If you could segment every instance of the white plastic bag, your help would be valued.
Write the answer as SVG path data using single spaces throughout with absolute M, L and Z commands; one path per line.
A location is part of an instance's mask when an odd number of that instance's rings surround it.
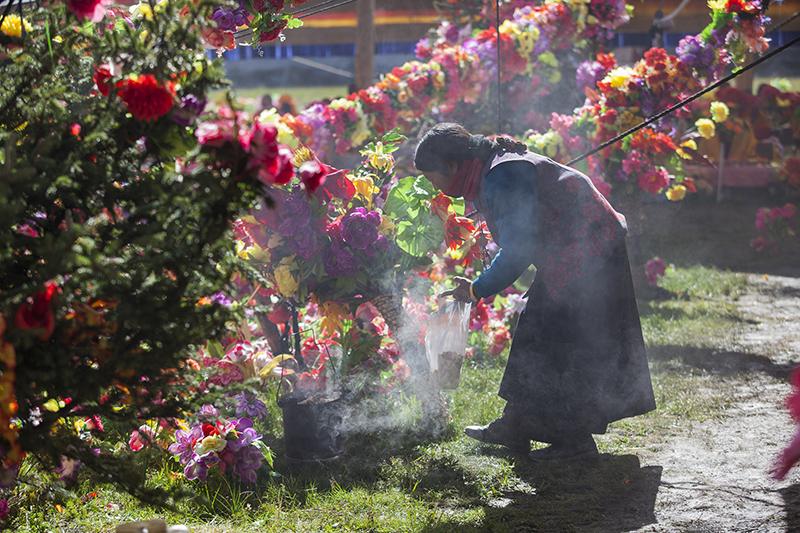
M 450 300 L 442 304 L 439 310 L 431 316 L 427 329 L 425 340 L 426 353 L 431 373 L 438 382 L 442 389 L 456 389 L 460 378 L 460 371 L 465 355 L 469 330 L 469 318 L 472 304 Z

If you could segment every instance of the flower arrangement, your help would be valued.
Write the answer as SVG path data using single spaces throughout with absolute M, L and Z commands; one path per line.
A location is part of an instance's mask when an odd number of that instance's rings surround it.
M 800 220 L 796 204 L 788 203 L 781 207 L 768 208 L 764 207 L 757 210 L 755 218 L 755 228 L 758 234 L 751 242 L 752 248 L 758 252 L 774 249 L 781 242 L 793 240 L 800 234 Z
M 586 92 L 587 102 L 572 115 L 552 115 L 549 130 L 543 133 L 533 131 L 528 134 L 528 145 L 562 161 L 612 137 L 698 90 L 705 84 L 718 78 L 725 68 L 735 62 L 746 51 L 756 52 L 764 48 L 763 25 L 767 22 L 761 2 L 749 2 L 745 11 L 733 4 L 711 2 L 712 21 L 700 35 L 686 37 L 680 42 L 674 56 L 661 48 L 651 48 L 631 67 L 618 65 L 612 54 L 599 54 L 595 61 L 581 65 L 577 73 L 577 83 Z M 669 200 L 678 201 L 697 189 L 694 180 L 684 174 L 684 161 L 700 160 L 696 138 L 712 139 L 731 113 L 724 101 L 705 103 L 707 115 L 693 119 L 692 112 L 684 107 L 652 127 L 644 129 L 588 160 L 588 172 L 602 192 L 609 193 L 613 184 L 628 193 L 664 194 Z M 722 131 L 735 129 L 735 122 L 728 122 Z
M 184 474 L 188 480 L 206 481 L 210 471 L 218 470 L 221 475 L 227 475 L 250 485 L 255 484 L 258 471 L 265 461 L 271 466 L 272 456 L 270 451 L 263 442 L 261 436 L 253 427 L 252 419 L 247 418 L 227 419 L 221 416 L 216 408 L 211 405 L 204 405 L 197 414 L 197 419 L 193 426 L 175 431 L 175 442 L 169 446 L 169 451 L 184 468 Z

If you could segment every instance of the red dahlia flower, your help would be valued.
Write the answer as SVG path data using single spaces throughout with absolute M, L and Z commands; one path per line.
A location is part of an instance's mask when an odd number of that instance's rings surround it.
M 152 74 L 142 74 L 119 81 L 116 85 L 120 98 L 124 101 L 132 115 L 138 120 L 149 121 L 155 120 L 167 114 L 173 108 L 175 92 L 174 85 L 171 81 L 163 84 L 156 79 Z
M 58 291 L 58 287 L 54 282 L 49 282 L 45 285 L 45 289 L 23 303 L 18 307 L 15 317 L 15 326 L 22 330 L 38 330 L 40 340 L 44 341 L 48 340 L 54 331 L 55 327 L 55 318 L 51 304 L 54 297 Z

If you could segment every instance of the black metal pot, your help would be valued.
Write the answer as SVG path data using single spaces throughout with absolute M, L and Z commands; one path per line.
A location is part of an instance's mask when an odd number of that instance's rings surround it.
M 308 398 L 303 396 L 289 395 L 278 400 L 278 405 L 282 408 L 285 446 L 285 454 L 288 461 L 295 463 L 309 463 L 332 460 L 340 456 L 343 452 L 341 431 L 343 402 L 341 395 L 335 398 Z

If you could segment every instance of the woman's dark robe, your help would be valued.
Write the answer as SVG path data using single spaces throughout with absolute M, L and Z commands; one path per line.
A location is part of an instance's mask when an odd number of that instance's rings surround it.
M 508 403 L 505 411 L 533 441 L 558 442 L 589 433 L 604 433 L 609 422 L 654 410 L 655 404 L 625 243 L 627 230 L 624 216 L 615 211 L 584 174 L 535 154 L 500 154 L 488 163 L 477 204 L 501 250 L 491 265 L 475 282 L 475 292 L 482 298 L 501 291 L 532 263 L 538 267 L 526 307 L 519 319 L 499 393 Z

